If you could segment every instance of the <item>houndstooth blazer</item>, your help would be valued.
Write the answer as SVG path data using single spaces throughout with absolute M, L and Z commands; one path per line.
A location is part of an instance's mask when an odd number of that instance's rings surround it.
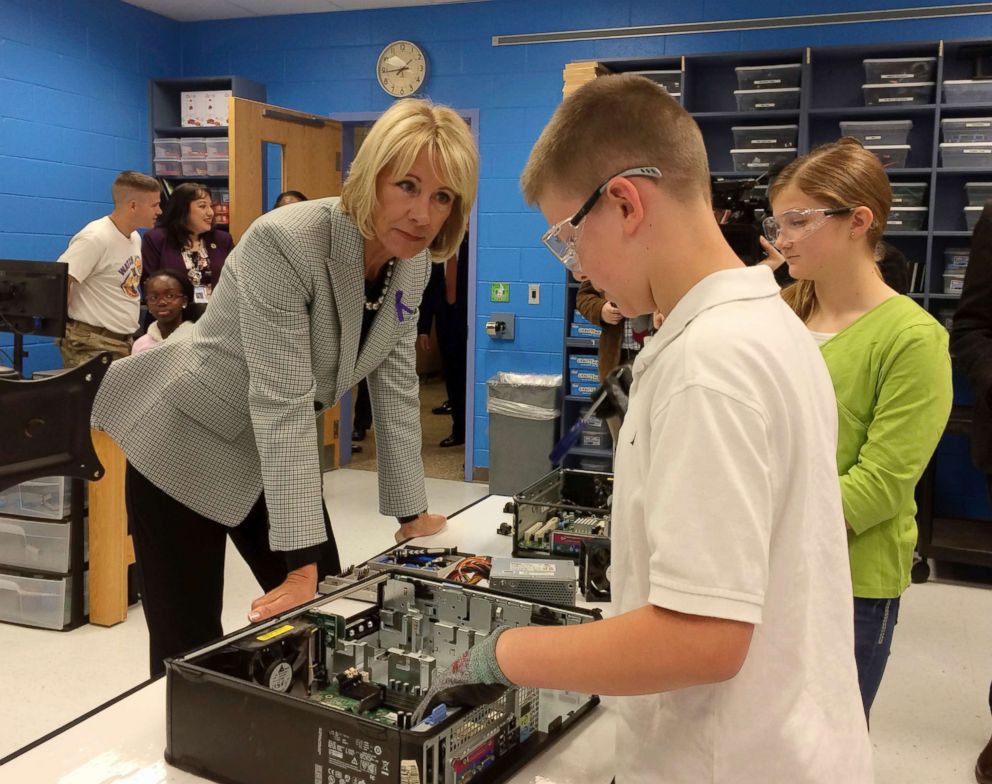
M 275 550 L 296 550 L 324 542 L 315 412 L 332 405 L 359 380 L 367 376 L 376 428 L 380 512 L 388 516 L 414 515 L 427 508 L 421 452 L 418 380 L 415 367 L 416 312 L 430 273 L 429 254 L 396 262 L 383 302 L 359 354 L 364 297 L 362 236 L 334 198 L 289 205 L 264 215 L 252 225 L 228 258 L 208 309 L 187 337 L 167 340 L 155 349 L 111 363 L 93 406 L 92 426 L 113 436 L 135 468 L 162 490 L 203 516 L 229 526 L 240 524 L 264 488 L 270 523 L 270 546 Z

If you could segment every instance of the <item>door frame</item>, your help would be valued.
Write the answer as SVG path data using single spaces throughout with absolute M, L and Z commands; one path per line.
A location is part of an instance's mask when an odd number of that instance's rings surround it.
M 464 462 L 464 481 L 473 481 L 474 459 L 475 393 L 475 357 L 476 341 L 477 247 L 479 233 L 478 206 L 478 193 L 470 214 L 471 233 L 469 237 L 467 331 L 466 382 L 466 416 Z M 342 183 L 347 175 L 347 166 L 355 155 L 344 131 L 347 125 L 364 124 L 376 121 L 384 112 L 331 112 L 326 116 L 342 124 Z M 479 147 L 479 127 L 480 109 L 450 108 L 468 122 L 477 147 Z

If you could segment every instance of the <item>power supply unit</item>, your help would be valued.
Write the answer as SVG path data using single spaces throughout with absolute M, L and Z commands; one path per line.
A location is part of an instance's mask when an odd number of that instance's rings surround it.
M 492 589 L 517 596 L 564 605 L 571 605 L 575 602 L 577 582 L 577 571 L 573 562 L 564 560 L 548 560 L 518 559 L 503 557 L 493 557 L 489 583 Z

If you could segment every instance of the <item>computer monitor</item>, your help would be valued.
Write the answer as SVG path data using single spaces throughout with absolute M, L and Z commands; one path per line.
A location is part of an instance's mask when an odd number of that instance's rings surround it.
M 0 259 L 0 332 L 11 332 L 15 334 L 60 337 L 64 337 L 67 315 L 68 277 L 68 266 L 61 263 Z

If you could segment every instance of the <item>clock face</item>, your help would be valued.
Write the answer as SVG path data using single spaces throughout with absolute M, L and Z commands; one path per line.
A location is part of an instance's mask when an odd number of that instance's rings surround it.
M 386 92 L 395 97 L 405 97 L 414 94 L 422 85 L 426 77 L 427 65 L 426 57 L 421 49 L 411 42 L 400 40 L 387 45 L 381 53 L 377 62 L 377 75 L 379 83 Z

